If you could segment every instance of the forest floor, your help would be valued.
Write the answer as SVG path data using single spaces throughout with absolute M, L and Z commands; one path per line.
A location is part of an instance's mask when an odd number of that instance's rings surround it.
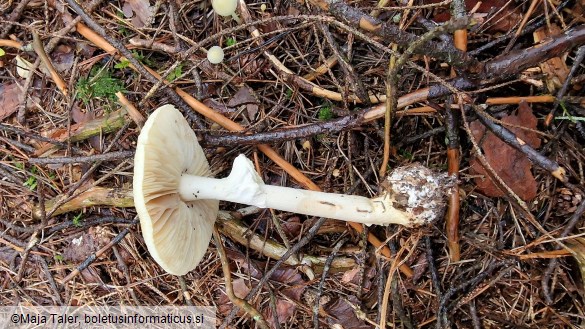
M 210 1 L 93 0 L 80 6 L 74 1 L 0 0 L 0 193 L 0 305 L 56 306 L 63 305 L 156 305 L 217 307 L 217 326 L 228 327 L 315 328 L 582 328 L 585 324 L 585 227 L 585 172 L 585 30 L 583 1 L 413 1 L 408 2 L 327 0 L 239 2 L 234 17 L 217 15 Z M 151 113 L 163 104 L 172 104 L 182 112 L 200 141 L 215 177 L 227 177 L 236 155 L 246 154 L 266 184 L 370 197 L 378 194 L 387 174 L 398 167 L 418 162 L 436 172 L 452 175 L 455 187 L 444 186 L 444 209 L 433 223 L 416 227 L 365 225 L 221 202 L 224 218 L 216 220 L 221 242 L 213 238 L 199 266 L 182 276 L 168 274 L 152 257 L 145 244 L 132 193 L 134 154 L 140 130 Z M 211 65 L 206 51 L 213 46 L 223 47 L 223 62 Z M 235 306 L 226 294 L 226 285 L 248 303 L 245 310 Z

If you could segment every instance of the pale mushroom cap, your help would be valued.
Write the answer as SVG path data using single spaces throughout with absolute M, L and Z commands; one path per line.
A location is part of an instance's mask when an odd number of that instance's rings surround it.
M 222 62 L 224 58 L 224 52 L 222 48 L 218 46 L 214 46 L 209 49 L 207 53 L 207 57 L 210 63 L 214 64 L 218 64 Z
M 218 15 L 223 16 L 231 16 L 235 11 L 237 7 L 237 0 L 212 0 L 212 6 L 214 10 Z
M 176 275 L 183 275 L 195 268 L 201 260 L 207 249 L 211 238 L 214 222 L 219 210 L 219 202 L 215 200 L 201 200 L 185 202 L 179 197 L 178 188 L 182 173 L 200 176 L 211 176 L 211 172 L 203 151 L 198 142 L 195 134 L 181 114 L 173 105 L 165 105 L 152 112 L 142 129 L 138 140 L 134 163 L 133 189 L 135 205 L 140 221 L 143 236 L 149 252 L 155 261 L 167 272 Z

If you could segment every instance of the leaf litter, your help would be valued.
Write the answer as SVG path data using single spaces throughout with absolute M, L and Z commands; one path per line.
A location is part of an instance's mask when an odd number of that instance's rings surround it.
M 474 138 L 478 141 L 487 161 L 502 180 L 523 200 L 529 201 L 537 197 L 538 185 L 531 171 L 532 163 L 524 154 L 507 144 L 497 137 L 478 121 L 474 121 L 470 125 Z M 530 129 L 536 129 L 538 120 L 534 115 L 530 106 L 523 101 L 518 107 L 517 114 L 507 115 L 501 118 L 502 122 L 510 126 L 506 127 L 517 136 L 535 149 L 540 147 L 541 141 L 537 133 L 517 127 L 519 126 Z M 474 179 L 479 190 L 486 195 L 493 197 L 502 197 L 506 195 L 489 177 L 487 172 L 476 157 L 472 157 L 470 161 L 472 172 L 482 176 Z
M 90 178 L 81 187 L 114 188 L 131 184 L 132 159 L 101 162 L 94 173 L 85 175 L 94 162 L 70 165 L 41 166 L 34 172 L 22 163 L 37 156 L 91 156 L 102 145 L 124 150 L 133 147 L 140 128 L 108 123 L 98 125 L 94 143 L 76 139 L 78 127 L 91 126 L 118 109 L 112 90 L 125 87 L 128 97 L 146 115 L 159 104 L 171 102 L 160 90 L 150 94 L 153 84 L 131 70 L 114 68 L 115 59 L 73 31 L 62 38 L 57 49 L 49 54 L 57 69 L 85 100 L 62 98 L 47 75 L 35 73 L 27 97 L 35 97 L 19 132 L 1 131 L 0 227 L 2 242 L 0 246 L 0 303 L 8 305 L 17 301 L 33 304 L 56 303 L 45 297 L 55 294 L 47 278 L 55 277 L 58 291 L 76 306 L 87 303 L 201 305 L 218 305 L 220 321 L 232 310 L 222 290 L 224 283 L 219 262 L 212 247 L 198 269 L 184 276 L 187 286 L 181 289 L 177 278 L 164 273 L 149 257 L 137 227 L 130 227 L 131 233 L 73 280 L 60 284 L 85 258 L 129 225 L 114 222 L 135 218 L 134 210 L 108 205 L 85 207 L 82 228 L 70 226 L 45 238 L 32 249 L 33 257 L 23 262 L 23 251 L 39 223 L 30 220 L 30 210 L 39 204 L 39 194 L 62 197 L 86 176 Z M 467 285 L 509 253 L 551 256 L 554 244 L 536 235 L 521 217 L 519 226 L 511 225 L 507 203 L 487 176 L 469 161 L 469 148 L 462 147 L 462 174 L 469 167 L 485 179 L 461 182 L 461 226 L 462 262 L 450 263 L 444 252 L 445 240 L 441 221 L 428 228 L 411 230 L 377 227 L 369 228 L 374 236 L 396 242 L 398 256 L 386 257 L 343 223 L 328 221 L 299 253 L 327 257 L 336 240 L 349 238 L 339 253 L 354 258 L 360 267 L 341 271 L 331 268 L 323 284 L 319 313 L 321 326 L 352 328 L 373 327 L 363 316 L 375 321 L 384 284 L 379 280 L 389 265 L 403 260 L 414 272 L 413 278 L 400 274 L 398 294 L 408 314 L 419 327 L 434 327 L 439 304 L 445 301 L 451 318 L 459 328 L 472 327 L 474 312 L 484 327 L 512 328 L 517 327 L 560 328 L 582 325 L 582 290 L 578 264 L 569 257 L 559 258 L 550 283 L 555 301 L 548 305 L 543 298 L 546 259 L 516 260 L 510 271 L 496 272 L 474 286 Z M 177 2 L 176 35 L 171 29 L 168 1 L 131 0 L 105 3 L 89 14 L 122 44 L 132 36 L 149 42 L 140 51 L 160 69 L 177 60 L 184 63 L 183 71 L 200 70 L 202 101 L 239 123 L 264 130 L 330 122 L 315 120 L 324 99 L 282 77 L 261 52 L 269 51 L 298 77 L 309 76 L 317 86 L 346 95 L 354 93 L 330 45 L 324 41 L 317 24 L 299 17 L 320 11 L 313 0 L 301 6 L 291 2 L 266 2 L 263 10 L 258 3 L 246 2 L 254 19 L 294 14 L 295 21 L 280 20 L 259 25 L 265 36 L 252 38 L 246 30 L 221 31 L 237 26 L 233 20 L 214 17 L 208 1 Z M 372 121 L 350 130 L 300 138 L 292 142 L 276 141 L 272 145 L 293 165 L 327 190 L 367 195 L 379 179 L 375 174 L 383 143 L 377 134 L 383 127 L 382 121 Z M 493 140 L 483 126 L 472 124 L 485 153 L 492 153 L 488 160 L 510 186 L 526 200 L 547 231 L 555 236 L 582 202 L 583 194 L 556 183 L 542 170 Z M 312 281 L 295 266 L 280 267 L 253 302 L 273 327 L 312 327 L 310 296 L 320 284 L 320 272 Z M 391 159 L 391 167 L 410 162 L 421 162 L 443 171 L 446 164 L 441 113 L 400 117 L 393 127 L 393 142 L 402 143 L 400 153 L 409 157 Z M 341 56 L 374 95 L 384 95 L 388 54 L 374 47 L 372 42 L 336 27 L 331 30 Z M 530 2 L 467 1 L 467 10 L 475 6 L 481 25 L 470 30 L 470 49 L 504 38 L 499 33 L 512 34 Z M 41 30 L 44 43 L 76 16 L 60 2 L 55 11 L 50 0 L 45 8 L 32 1 L 6 38 L 27 43 L 33 24 Z M 275 262 L 245 245 L 227 241 L 236 294 L 243 297 Z M 0 87 L 0 121 L 11 126 L 22 96 L 13 53 L 34 63 L 36 54 L 6 48 Z M 531 89 L 526 88 L 525 81 L 517 81 L 508 87 L 498 87 L 502 94 L 535 95 L 552 91 L 541 86 L 556 88 L 565 81 L 567 66 L 575 59 L 572 52 L 555 57 L 554 67 L 530 68 Z M 572 183 L 582 183 L 583 138 L 574 132 L 583 128 L 569 121 L 552 152 L 571 174 Z M 197 49 L 187 61 L 178 54 L 154 48 L 182 49 L 211 36 L 222 46 L 229 37 L 238 41 L 227 50 L 227 58 L 236 58 L 219 67 L 198 63 L 205 55 Z M 582 4 L 577 3 L 558 11 L 549 4 L 539 6 L 530 19 L 551 19 L 565 31 L 581 24 Z M 291 246 L 303 238 L 317 219 L 275 213 Z M 229 157 L 241 151 L 255 157 L 256 147 L 205 147 L 218 178 L 230 171 Z M 438 13 L 450 11 L 447 5 L 440 10 L 429 7 L 414 11 L 403 11 L 407 33 L 423 34 L 427 30 L 413 18 L 441 20 Z M 275 230 L 266 211 L 241 219 L 255 232 L 281 244 L 283 239 Z M 407 66 L 401 73 L 399 97 L 428 85 L 425 75 Z M 265 157 L 258 154 L 259 169 L 275 184 L 293 186 L 297 183 Z M 515 114 L 501 120 L 544 130 L 522 104 Z M 442 64 L 430 56 L 412 57 L 414 62 L 447 79 Z M 334 107 L 342 116 L 368 108 L 362 104 L 334 101 Z M 535 148 L 549 142 L 548 135 L 531 140 L 524 130 L 507 127 Z M 81 79 L 98 66 L 108 73 L 102 85 Z M 78 211 L 47 219 L 47 229 L 73 221 Z M 404 325 L 392 304 L 388 303 L 389 328 Z M 537 43 L 530 33 L 519 38 L 514 46 L 524 50 Z M 572 95 L 582 93 L 582 67 L 570 89 Z M 500 55 L 500 45 L 479 54 L 482 62 Z M 427 235 L 432 239 L 430 262 L 419 237 Z M 351 9 L 368 13 L 373 3 L 351 2 Z M 551 104 L 532 104 L 536 117 L 549 112 Z M 192 90 L 192 79 L 187 75 L 172 84 Z M 220 126 L 207 121 L 195 131 L 199 135 Z M 2 20 L 13 12 L 17 2 L 3 4 Z M 35 139 L 35 134 L 64 142 L 64 147 Z M 396 10 L 382 10 L 380 18 L 389 23 Z M 107 227 L 110 233 L 102 241 L 94 227 Z M 39 184 L 34 192 L 20 183 L 34 180 Z M 237 326 L 249 326 L 252 320 L 243 315 Z M 45 143 L 51 147 L 46 153 L 34 151 Z M 567 108 L 575 116 L 584 116 L 579 108 Z M 38 259 L 46 260 L 49 270 L 45 273 Z M 324 70 L 316 71 L 324 63 L 335 63 Z M 432 280 L 432 270 L 438 271 L 438 281 Z M 14 280 L 22 267 L 22 281 Z M 229 210 L 237 209 L 235 205 L 222 205 Z M 296 29 L 301 21 L 307 29 Z M 427 105 L 424 100 L 412 107 Z M 323 12 L 328 20 L 334 14 Z

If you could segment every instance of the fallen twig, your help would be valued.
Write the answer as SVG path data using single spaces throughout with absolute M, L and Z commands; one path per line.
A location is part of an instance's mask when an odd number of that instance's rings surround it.
M 289 249 L 281 244 L 251 232 L 249 228 L 240 223 L 232 214 L 225 212 L 219 212 L 217 225 L 219 230 L 231 239 L 243 245 L 248 246 L 254 250 L 268 257 L 275 259 L 280 259 Z M 134 207 L 134 200 L 132 190 L 124 188 L 117 189 L 113 188 L 94 187 L 80 194 L 75 198 L 63 204 L 53 212 L 53 216 L 82 209 L 86 207 L 95 206 L 108 206 L 125 208 Z M 317 257 L 305 254 L 298 260 L 287 259 L 285 263 L 289 265 L 298 265 L 306 263 L 310 263 L 318 267 L 322 267 L 327 259 L 321 257 Z M 343 257 L 337 257 L 332 264 L 333 268 L 345 269 L 352 268 L 356 265 L 354 259 Z M 93 225 L 113 222 L 116 223 L 126 223 L 116 218 L 106 217 L 97 221 L 89 221 L 83 223 L 86 225 Z M 51 234 L 69 227 L 73 225 L 72 222 L 66 222 L 49 229 L 46 233 Z M 49 210 L 53 208 L 60 198 L 45 201 L 45 209 Z M 33 211 L 33 218 L 40 218 L 42 211 L 41 206 L 36 206 Z M 19 226 L 10 228 L 18 230 Z
M 494 133 L 500 139 L 524 154 L 536 165 L 550 172 L 551 174 L 562 182 L 567 182 L 568 178 L 566 175 L 566 171 L 563 167 L 559 166 L 556 162 L 545 157 L 525 142 L 523 141 L 506 128 L 497 124 L 488 118 L 486 116 L 485 112 L 479 111 L 477 107 L 473 107 L 480 121 Z
M 232 284 L 231 275 L 231 271 L 229 267 L 229 260 L 225 252 L 223 245 L 221 241 L 221 237 L 217 229 L 214 229 L 213 234 L 215 243 L 220 259 L 224 276 L 226 294 L 231 302 L 237 307 L 241 308 L 248 314 L 249 314 L 259 327 L 264 329 L 268 329 L 269 327 L 261 314 L 250 304 L 244 299 L 238 297 L 234 294 Z
M 81 163 L 85 163 L 99 161 L 110 161 L 123 159 L 131 157 L 134 155 L 134 151 L 117 151 L 87 156 L 69 157 L 43 158 L 31 158 L 27 161 L 32 164 L 62 164 Z
M 445 228 L 450 260 L 452 262 L 456 262 L 460 260 L 459 229 L 460 196 L 458 182 L 452 190 L 449 199 L 447 210 L 445 217 Z M 456 183 L 459 175 L 460 157 L 460 148 L 458 132 L 459 126 L 458 113 L 452 108 L 451 103 L 452 97 L 449 97 L 447 102 L 445 111 L 446 117 L 445 123 L 448 141 L 447 152 L 448 174 L 456 178 Z
M 62 92 L 64 96 L 68 95 L 67 85 L 56 70 L 44 49 L 40 38 L 36 32 L 33 32 L 33 48 L 43 63 L 49 71 L 52 78 L 54 82 L 58 89 Z
M 330 268 L 333 262 L 336 255 L 347 239 L 342 239 L 336 243 L 330 254 L 324 264 L 323 270 L 317 291 L 316 295 L 315 302 L 312 308 L 313 316 L 313 326 L 315 329 L 319 328 L 319 304 L 323 291 L 323 287 L 328 274 Z
M 513 51 L 505 55 L 490 60 L 483 64 L 483 68 L 479 76 L 483 79 L 492 79 L 501 80 L 506 78 L 553 57 L 558 56 L 576 46 L 579 46 L 585 43 L 585 26 L 582 25 L 566 31 L 562 34 L 554 38 L 550 38 L 548 42 L 539 44 L 530 48 Z
M 310 2 L 318 6 L 322 9 L 330 13 L 338 19 L 344 21 L 352 27 L 362 29 L 382 38 L 389 42 L 395 43 L 401 46 L 407 46 L 419 40 L 419 37 L 407 32 L 401 30 L 395 25 L 385 23 L 373 17 L 366 14 L 355 8 L 348 5 L 343 0 L 311 0 Z M 441 42 L 436 42 L 429 39 L 414 50 L 417 53 L 437 58 L 457 67 L 466 67 L 470 69 L 477 65 L 477 61 L 473 58 L 455 48 L 452 44 Z
M 491 275 L 496 268 L 503 268 L 500 273 L 505 273 L 506 269 L 514 264 L 515 260 L 513 259 L 506 259 L 491 263 L 486 269 L 471 279 L 465 280 L 461 284 L 453 286 L 445 292 L 440 301 L 437 312 L 437 318 L 436 327 L 437 329 L 448 328 L 450 327 L 450 322 L 449 318 L 450 312 L 457 305 L 457 301 L 447 305 L 452 297 L 456 294 L 461 291 L 467 290 L 471 287 L 476 286 Z M 472 294 L 474 291 L 472 288 Z

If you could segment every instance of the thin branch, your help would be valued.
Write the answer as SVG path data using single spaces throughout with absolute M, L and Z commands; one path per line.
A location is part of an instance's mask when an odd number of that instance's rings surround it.
M 395 43 L 401 46 L 408 46 L 420 39 L 419 36 L 403 31 L 396 25 L 385 23 L 377 19 L 362 12 L 358 9 L 348 5 L 342 0 L 311 0 L 310 2 L 318 6 L 322 9 L 330 13 L 338 19 L 353 27 L 362 29 L 382 38 L 387 42 Z M 440 43 L 429 39 L 424 41 L 421 45 L 414 50 L 416 53 L 426 55 L 440 59 L 454 66 L 472 68 L 477 65 L 477 61 L 465 53 L 453 47 L 452 44 L 442 42 Z
M 445 226 L 449 255 L 451 262 L 456 262 L 460 260 L 459 229 L 460 197 L 459 192 L 459 185 L 456 183 L 449 197 L 447 211 L 445 217 Z M 447 152 L 448 170 L 449 175 L 455 177 L 455 183 L 459 176 L 460 158 L 461 158 L 458 132 L 459 126 L 458 114 L 451 105 L 453 97 L 449 97 L 447 102 L 445 111 L 446 117 L 446 126 L 448 142 Z
M 213 232 L 214 240 L 220 259 L 224 276 L 226 293 L 229 299 L 236 307 L 240 308 L 246 312 L 256 323 L 259 327 L 264 329 L 268 329 L 269 327 L 263 317 L 258 311 L 258 310 L 245 300 L 238 297 L 234 294 L 233 289 L 231 275 L 231 271 L 229 267 L 229 260 L 225 252 L 225 250 L 221 241 L 221 237 L 216 227 Z
M 551 174 L 562 182 L 567 182 L 568 178 L 566 175 L 566 170 L 557 163 L 556 162 L 545 157 L 525 142 L 520 139 L 516 135 L 506 128 L 497 124 L 488 118 L 487 117 L 485 112 L 474 106 L 474 109 L 480 121 L 499 138 L 507 144 L 513 147 L 524 154 L 536 165 L 550 172 Z
M 325 261 L 323 272 L 318 287 L 315 300 L 315 303 L 312 308 L 313 314 L 313 329 L 319 329 L 319 302 L 323 292 L 323 287 L 328 274 L 330 268 L 336 255 L 340 249 L 347 240 L 344 238 L 337 242 L 330 254 L 327 258 L 326 263 Z
M 64 285 L 69 281 L 76 276 L 82 271 L 91 265 L 96 259 L 102 255 L 108 250 L 118 243 L 129 233 L 131 228 L 140 221 L 137 216 L 132 222 L 131 225 L 126 228 L 122 231 L 107 244 L 103 247 L 91 255 L 84 261 L 73 271 L 62 280 L 61 279 L 61 284 Z
M 60 164 L 83 163 L 88 163 L 98 161 L 112 161 L 130 158 L 134 155 L 134 151 L 116 151 L 102 154 L 98 154 L 89 156 L 67 157 L 47 158 L 31 158 L 27 161 L 32 164 Z

